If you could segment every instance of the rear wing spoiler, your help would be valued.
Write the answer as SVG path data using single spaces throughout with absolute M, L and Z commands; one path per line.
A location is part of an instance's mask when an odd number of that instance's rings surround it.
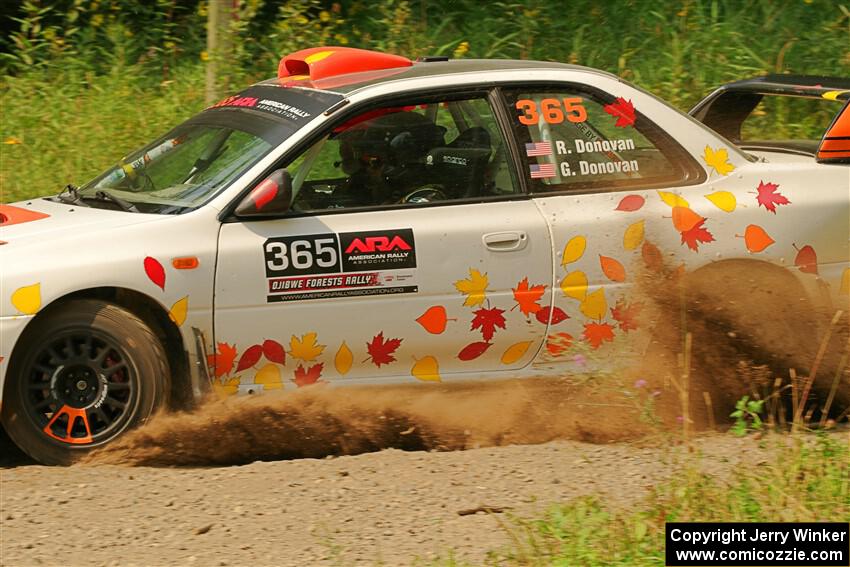
M 850 94 L 850 79 L 807 75 L 768 75 L 729 83 L 720 87 L 706 97 L 690 110 L 689 114 L 733 142 L 741 143 L 741 125 L 766 95 L 773 95 L 821 99 L 845 103 L 823 136 L 816 155 L 817 161 L 831 163 L 850 163 Z

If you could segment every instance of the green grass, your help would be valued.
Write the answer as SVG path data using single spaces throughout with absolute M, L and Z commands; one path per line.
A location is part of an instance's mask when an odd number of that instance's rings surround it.
M 485 564 L 505 566 L 622 567 L 664 565 L 664 544 L 665 522 L 785 522 L 850 521 L 850 447 L 847 435 L 818 434 L 815 439 L 776 437 L 776 455 L 769 462 L 735 468 L 730 478 L 722 480 L 697 468 L 700 460 L 707 466 L 708 456 L 695 458 L 689 454 L 687 461 L 676 465 L 671 480 L 655 487 L 647 498 L 631 508 L 613 508 L 598 497 L 586 498 L 553 506 L 539 519 L 510 518 L 504 524 L 512 543 L 508 547 L 491 551 Z M 434 565 L 468 565 L 450 556 Z
M 238 47 L 221 80 L 225 92 L 274 74 L 279 55 L 319 44 L 338 44 L 387 50 L 408 55 L 445 54 L 463 57 L 531 58 L 576 63 L 612 71 L 686 110 L 720 83 L 770 72 L 850 76 L 850 4 L 828 0 L 681 0 L 633 0 L 609 5 L 593 0 L 575 0 L 569 3 L 518 1 L 483 3 L 471 0 L 383 0 L 378 11 L 369 2 L 351 1 L 328 21 L 319 21 L 321 3 L 311 0 L 290 0 L 281 6 L 276 17 L 258 22 L 247 7 L 234 42 Z M 0 82 L 0 197 L 3 203 L 57 192 L 68 182 L 82 184 L 123 156 L 203 108 L 202 16 L 193 15 L 178 24 L 160 22 L 170 40 L 132 28 L 135 20 L 121 11 L 105 13 L 107 23 L 93 28 L 98 8 L 88 8 L 87 26 L 74 35 L 62 36 L 63 25 L 55 10 L 50 13 L 54 26 L 43 25 L 40 35 L 29 29 L 28 50 L 13 48 L 6 60 L 7 73 Z M 765 132 L 778 125 L 790 136 L 815 137 L 822 132 L 824 117 L 786 109 L 780 108 L 781 121 L 762 120 Z M 147 29 L 154 29 L 157 21 L 146 22 Z

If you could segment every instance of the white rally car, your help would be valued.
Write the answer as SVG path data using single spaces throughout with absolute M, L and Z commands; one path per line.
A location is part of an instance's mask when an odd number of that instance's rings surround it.
M 0 206 L 0 377 L 3 427 L 21 448 L 42 463 L 64 463 L 90 448 L 107 443 L 163 406 L 182 407 L 212 391 L 221 396 L 330 383 L 338 385 L 452 381 L 561 374 L 609 366 L 645 349 L 643 304 L 631 293 L 640 273 L 657 271 L 709 282 L 732 264 L 753 277 L 723 280 L 744 304 L 794 289 L 819 317 L 806 332 L 821 333 L 837 308 L 847 310 L 850 215 L 850 118 L 847 81 L 801 87 L 795 93 L 835 104 L 836 119 L 822 141 L 809 149 L 765 142 L 748 152 L 694 119 L 611 74 L 572 65 L 524 61 L 417 59 L 340 47 L 318 47 L 283 57 L 277 78 L 256 84 L 206 109 L 78 189 L 70 186 L 60 195 Z M 754 279 L 769 274 L 772 287 L 747 298 Z M 777 301 L 762 316 L 784 317 L 786 308 Z

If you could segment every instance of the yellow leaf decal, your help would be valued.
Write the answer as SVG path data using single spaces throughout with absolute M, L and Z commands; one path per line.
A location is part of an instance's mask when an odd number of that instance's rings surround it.
M 213 383 L 213 389 L 215 394 L 221 399 L 237 393 L 241 378 L 237 377 L 228 380 L 223 384 L 217 381 Z
M 641 220 L 630 225 L 626 230 L 624 234 L 623 245 L 625 250 L 630 251 L 635 249 L 642 244 L 644 237 L 645 220 Z
M 437 359 L 434 357 L 429 355 L 415 361 L 410 373 L 419 380 L 440 382 L 441 378 L 439 372 L 439 365 Z
M 482 275 L 477 269 L 471 268 L 469 270 L 470 278 L 459 280 L 454 283 L 456 289 L 462 293 L 467 295 L 463 305 L 468 306 L 482 305 L 486 297 L 486 289 L 488 285 L 488 278 L 486 273 Z
M 736 209 L 737 203 L 735 196 L 731 192 L 725 191 L 718 191 L 704 196 L 717 207 L 726 212 L 732 212 Z
M 580 306 L 580 309 L 583 314 L 590 319 L 600 320 L 605 317 L 607 310 L 607 303 L 603 287 L 593 292 L 588 293 L 586 297 Z
M 688 207 L 690 206 L 687 200 L 680 196 L 674 193 L 665 191 L 660 191 L 660 189 L 657 193 L 664 203 L 671 207 Z
M 832 90 L 834 91 L 829 91 L 822 94 L 822 98 L 829 100 L 838 100 L 838 98 L 841 94 L 849 92 L 848 90 Z
M 314 360 L 323 352 L 326 346 L 317 344 L 317 333 L 313 332 L 309 332 L 298 338 L 294 335 L 291 336 L 290 345 L 290 355 L 295 358 L 302 360 L 306 362 Z
M 570 263 L 578 261 L 584 253 L 586 246 L 586 238 L 583 236 L 575 236 L 567 242 L 563 250 L 561 266 L 565 266 Z
M 734 165 L 728 162 L 728 151 L 724 148 L 713 150 L 710 146 L 706 145 L 703 158 L 707 165 L 715 170 L 719 175 L 727 175 L 735 169 Z
M 501 358 L 502 364 L 509 365 L 513 364 L 519 360 L 525 355 L 532 343 L 532 341 L 523 341 L 511 345 L 503 354 Z
M 840 294 L 846 295 L 850 295 L 850 268 L 845 268 L 842 277 L 840 287 Z
M 185 322 L 188 311 L 188 296 L 185 296 L 174 303 L 169 312 L 169 316 L 179 327 Z
M 40 286 L 40 282 L 35 284 L 18 288 L 11 296 L 11 304 L 20 312 L 29 315 L 35 314 L 39 309 L 41 305 Z
M 280 370 L 276 364 L 272 363 L 266 363 L 256 374 L 254 378 L 254 383 L 263 385 L 265 390 L 279 389 L 283 388 Z
M 343 341 L 335 356 L 334 361 L 335 369 L 339 374 L 344 375 L 350 371 L 353 363 L 353 353 L 344 341 Z
M 587 292 L 588 282 L 586 274 L 581 271 L 573 271 L 575 272 L 568 273 L 562 280 L 560 284 L 561 291 L 565 296 L 574 298 L 580 301 L 584 300 Z

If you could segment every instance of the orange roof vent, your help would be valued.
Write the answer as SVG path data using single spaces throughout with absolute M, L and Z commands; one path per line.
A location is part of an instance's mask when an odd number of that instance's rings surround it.
M 315 80 L 351 73 L 408 67 L 414 63 L 410 60 L 401 56 L 379 52 L 345 47 L 327 46 L 329 47 L 317 47 L 301 50 L 283 57 L 280 62 L 278 72 L 278 78 L 307 78 Z

